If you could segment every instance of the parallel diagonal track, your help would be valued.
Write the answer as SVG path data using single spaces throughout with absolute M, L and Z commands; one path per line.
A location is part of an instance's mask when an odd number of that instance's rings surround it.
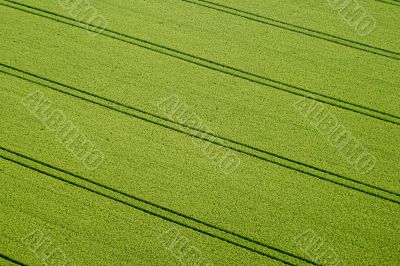
M 375 0 L 375 1 L 383 3 L 392 5 L 396 6 L 400 6 L 400 2 L 399 1 L 391 0 Z
M 120 113 L 160 126 L 167 129 L 217 145 L 266 162 L 272 163 L 309 176 L 324 181 L 364 193 L 368 195 L 400 204 L 399 198 L 400 194 L 347 177 L 313 166 L 300 162 L 245 144 L 214 134 L 209 133 L 159 116 L 119 102 L 91 93 L 38 76 L 0 63 L 0 72 L 47 88 L 54 91 L 59 92 Z
M 0 258 L 2 258 L 16 265 L 24 266 L 28 266 L 28 265 L 18 261 L 14 259 L 0 253 Z
M 3 159 L 67 184 L 130 207 L 166 221 L 174 223 L 210 237 L 217 239 L 288 265 L 295 265 L 300 263 L 317 264 L 312 261 L 297 255 L 214 225 L 184 214 L 129 194 L 120 190 L 104 185 L 73 173 L 0 146 L 0 157 Z M 1 72 L 92 103 L 163 127 L 194 137 L 199 135 L 189 132 L 198 131 L 209 136 L 213 136 L 229 142 L 229 147 L 202 136 L 202 140 L 260 159 L 336 184 L 349 188 L 383 199 L 399 204 L 398 198 L 400 194 L 348 178 L 319 168 L 294 161 L 272 153 L 212 134 L 172 121 L 133 107 L 56 82 L 51 81 L 14 68 L 13 70 L 28 75 L 31 79 L 7 71 L 3 71 L 0 67 Z M 349 104 L 353 109 L 332 103 L 326 102 L 325 103 L 392 123 L 399 124 L 399 117 L 350 103 L 275 81 L 224 65 L 141 40 L 139 40 L 147 44 L 141 45 L 130 42 L 129 43 L 189 62 L 237 77 L 278 89 L 294 94 L 309 97 L 309 94 L 318 96 L 321 102 L 327 98 L 342 104 Z M 300 94 L 254 80 L 254 78 L 267 80 L 302 91 L 308 95 Z M 191 57 L 201 62 L 194 62 L 159 50 L 151 49 L 146 45 L 153 45 L 161 49 L 166 49 L 171 52 Z M 341 182 L 314 174 L 315 171 L 320 172 L 324 175 L 332 175 L 336 178 L 346 180 Z M 0 253 L 0 257 L 18 265 L 26 265 L 22 263 Z M 253 79 L 230 73 L 229 71 L 238 71 L 243 74 L 253 76 Z M 263 158 L 267 155 L 286 162 L 282 163 Z M 223 70 L 207 66 L 204 61 L 222 68 Z M 359 107 L 367 113 L 355 111 L 354 106 Z M 105 30 L 124 37 L 123 34 Z M 42 79 L 38 82 L 31 78 Z M 287 165 L 296 163 L 296 167 Z M 307 171 L 301 170 L 301 167 L 305 167 Z M 102 35 L 117 39 L 108 35 Z M 0 64 L 4 67 L 13 68 Z M 347 185 L 350 182 L 353 186 Z M 25 12 L 27 10 L 19 9 Z M 257 153 L 264 154 L 261 156 Z M 75 23 L 83 23 L 75 21 Z M 49 87 L 48 83 L 52 83 Z M 121 41 L 128 41 L 119 39 Z
M 262 16 L 249 12 L 234 8 L 229 6 L 216 3 L 211 1 L 201 0 L 181 0 L 187 3 L 193 4 L 214 10 L 225 13 L 257 22 L 287 30 L 319 39 L 366 52 L 386 57 L 392 59 L 400 60 L 400 53 L 377 47 L 333 35 L 316 30 L 314 30 L 299 26 L 282 21 Z
M 400 117 L 398 116 L 346 101 L 298 87 L 255 74 L 206 59 L 157 44 L 108 29 L 101 29 L 101 35 L 107 37 L 127 43 L 190 63 L 216 71 L 251 82 L 292 94 L 303 97 L 312 98 L 320 102 L 356 113 L 360 114 L 398 125 L 400 125 Z M 94 26 L 90 24 L 82 22 L 48 11 L 26 5 L 8 0 L 0 0 L 1 5 L 58 22 L 82 29 L 92 31 L 98 34 L 98 30 L 93 30 Z M 8 3 L 3 3 L 5 1 Z
M 247 250 L 278 261 L 288 265 L 297 265 L 301 262 L 316 265 L 313 261 L 280 249 L 234 232 L 200 220 L 182 213 L 159 205 L 114 188 L 107 186 L 84 177 L 30 157 L 13 151 L 4 147 L 0 147 L 0 158 L 19 165 L 68 184 L 88 191 L 133 208 L 151 215 L 187 228 L 211 237 L 218 239 Z

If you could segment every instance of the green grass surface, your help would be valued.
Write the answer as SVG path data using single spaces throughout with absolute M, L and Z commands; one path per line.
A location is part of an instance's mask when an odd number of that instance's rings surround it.
M 214 265 L 332 265 L 332 261 L 322 261 L 306 252 L 294 243 L 294 238 L 311 229 L 340 259 L 344 265 L 398 265 L 399 258 L 400 149 L 399 60 L 399 22 L 396 16 L 400 7 L 375 1 L 359 1 L 377 19 L 378 27 L 370 36 L 360 37 L 333 12 L 327 3 L 264 1 L 213 1 L 217 4 L 292 24 L 283 28 L 184 1 L 90 1 L 109 21 L 108 30 L 94 37 L 55 1 L 0 1 L 1 22 L 0 65 L 1 122 L 0 149 L 0 214 L 0 265 L 41 265 L 43 261 L 20 240 L 35 229 L 44 233 L 75 265 L 179 265 L 179 260 L 159 242 L 158 237 L 167 230 L 175 228 Z M 369 174 L 362 174 L 355 170 L 292 105 L 304 96 L 314 97 L 377 158 L 377 165 Z M 104 155 L 105 161 L 98 169 L 90 170 L 57 139 L 57 133 L 51 131 L 21 103 L 22 98 L 37 91 L 52 103 L 52 108 L 60 110 Z M 193 124 L 168 118 L 156 105 L 171 95 L 177 95 L 216 135 L 201 134 Z M 226 175 L 200 150 L 205 144 L 211 149 L 234 154 L 240 161 L 239 168 Z M 295 26 L 347 39 L 353 47 L 290 30 Z M 376 47 L 390 51 L 383 54 L 374 53 Z M 194 1 L 208 6 L 213 5 L 202 1 Z

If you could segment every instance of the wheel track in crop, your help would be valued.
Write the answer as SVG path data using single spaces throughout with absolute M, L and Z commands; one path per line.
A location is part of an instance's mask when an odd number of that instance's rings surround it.
M 392 5 L 397 6 L 399 6 L 400 8 L 400 3 L 399 1 L 391 0 L 375 0 L 375 1 L 383 3 Z
M 327 181 L 333 184 L 358 191 L 366 194 L 372 196 L 395 203 L 400 204 L 400 193 L 385 189 L 369 184 L 323 169 L 287 158 L 283 156 L 266 151 L 250 145 L 238 142 L 234 140 L 191 127 L 164 117 L 142 110 L 133 106 L 128 105 L 79 89 L 21 70 L 0 63 L 0 72 L 44 87 L 51 90 L 109 109 L 137 119 L 151 123 L 176 132 L 205 141 L 236 152 L 298 172 L 323 181 Z M 214 141 L 212 137 L 218 138 Z
M 2 258 L 16 265 L 24 266 L 28 266 L 28 265 L 16 260 L 12 258 L 7 256 L 0 253 L 0 258 Z
M 181 0 L 181 1 L 203 7 L 235 16 L 279 28 L 308 36 L 330 42 L 347 47 L 382 56 L 393 59 L 400 60 L 400 53 L 381 48 L 333 35 L 316 30 L 310 29 L 275 19 L 264 16 L 259 15 L 229 6 L 216 3 L 211 1 L 199 0 Z
M 319 102 L 324 103 L 339 108 L 394 124 L 400 125 L 400 116 L 394 115 L 381 111 L 354 103 L 339 99 L 302 88 L 255 74 L 219 63 L 157 44 L 108 29 L 104 29 L 99 33 L 95 30 L 87 28 L 90 24 L 82 22 L 51 12 L 8 0 L 0 0 L 0 5 L 21 11 L 58 22 L 82 29 L 92 31 L 107 37 L 143 48 L 149 50 L 187 62 L 228 75 L 271 88 L 295 95 L 303 97 L 311 98 Z M 5 1 L 13 4 L 13 5 L 1 3 Z
M 314 262 L 293 254 L 228 230 L 219 227 L 164 207 L 90 180 L 86 178 L 10 150 L 0 146 L 1 151 L 8 153 L 8 157 L 0 154 L 0 158 L 12 162 L 68 184 L 131 207 L 144 212 L 148 214 L 190 229 L 208 236 L 218 239 L 247 250 L 273 259 L 288 265 L 294 265 L 284 257 L 315 265 Z M 361 182 L 312 166 L 299 162 L 241 143 L 196 129 L 133 107 L 56 82 L 14 68 L 13 71 L 18 71 L 34 78 L 42 79 L 41 83 L 20 75 L 0 70 L 0 72 L 19 78 L 94 104 L 179 132 L 194 137 L 198 137 L 179 128 L 173 127 L 164 123 L 171 123 L 178 127 L 201 132 L 253 151 L 249 152 L 228 146 L 221 145 L 204 138 L 202 140 L 266 161 L 336 184 L 399 204 L 398 199 L 394 200 L 392 197 L 382 196 L 381 191 L 396 196 L 400 196 L 400 194 Z M 335 106 L 395 124 L 400 125 L 400 118 L 396 116 L 306 90 L 276 81 L 191 55 L 152 43 L 119 33 L 104 29 L 107 32 L 145 43 L 145 45 L 130 42 L 108 35 L 102 35 L 126 42 L 192 63 L 236 77 L 301 96 L 311 96 L 304 93 L 319 96 L 316 100 Z M 379 190 L 378 194 L 373 193 L 332 180 L 327 179 L 311 173 L 266 159 L 253 153 L 260 153 L 300 165 L 313 170 L 318 171 L 373 189 Z M 271 82 L 290 87 L 303 93 L 298 93 L 256 80 L 257 79 L 266 80 Z M 78 24 L 86 24 L 76 21 L 69 23 L 59 20 L 55 21 L 81 28 Z M 133 111 L 165 122 L 160 123 L 136 114 L 132 114 Z M 26 265 L 1 254 L 0 257 L 19 265 Z M 190 57 L 194 60 L 190 60 L 169 54 L 166 50 L 175 53 Z M 131 203 L 132 200 L 142 203 L 150 208 L 144 208 Z M 56 19 L 22 9 L 18 9 L 27 12 L 54 20 Z M 91 183 L 87 186 L 75 182 L 76 178 L 85 183 Z M 240 75 L 218 68 L 220 67 L 241 73 Z M 153 211 L 152 207 L 158 209 L 167 215 Z M 72 19 L 52 13 L 54 15 L 71 21 Z M 78 96 L 77 93 L 84 93 L 87 97 Z M 186 222 L 179 221 L 176 217 L 185 220 Z M 215 65 L 214 67 L 206 65 L 208 63 Z M 54 83 L 50 86 L 42 83 Z M 132 110 L 131 111 L 121 110 L 121 108 Z M 97 189 L 90 188 L 93 184 Z M 41 12 L 49 13 L 49 12 L 41 10 Z M 151 48 L 146 45 L 155 46 Z M 1 64 L 4 67 L 12 68 Z M 253 248 L 254 244 L 258 248 Z M 97 98 L 93 100 L 88 98 Z M 55 170 L 56 174 L 52 174 Z M 2 4 L 5 6 L 14 7 Z M 28 7 L 37 10 L 36 8 Z
M 22 154 L 0 146 L 0 158 L 45 175 L 49 177 L 88 191 L 133 208 L 151 215 L 176 224 L 217 239 L 258 254 L 278 261 L 288 265 L 298 265 L 293 263 L 305 262 L 312 265 L 318 265 L 312 261 L 294 254 L 272 246 L 251 238 L 220 227 L 185 214 L 119 190 L 102 184 L 85 177 L 57 167 Z

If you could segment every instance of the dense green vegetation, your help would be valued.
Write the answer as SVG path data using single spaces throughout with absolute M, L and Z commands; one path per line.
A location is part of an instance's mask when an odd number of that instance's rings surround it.
M 358 1 L 377 21 L 377 30 L 365 37 L 360 36 L 339 18 L 327 3 L 283 1 L 162 1 L 156 0 L 131 2 L 124 0 L 109 2 L 91 0 L 90 4 L 107 20 L 106 28 L 89 33 L 87 21 L 62 6 L 60 1 L 1 1 L 0 85 L 1 101 L 0 184 L 0 265 L 39 265 L 44 262 L 55 265 L 65 259 L 69 265 L 177 265 L 180 261 L 192 266 L 197 258 L 199 265 L 313 265 L 397 265 L 399 258 L 400 149 L 399 36 L 399 7 L 377 1 Z M 305 98 L 312 98 L 376 158 L 376 165 L 369 173 L 362 173 L 353 167 L 307 117 L 303 116 L 293 105 Z M 172 228 L 179 231 L 182 246 L 168 249 L 159 237 Z M 227 173 L 222 170 L 220 158 L 225 155 L 239 162 L 238 167 Z M 87 167 L 94 150 L 103 156 L 96 167 Z M 312 248 L 300 245 L 311 241 L 305 232 L 310 232 L 319 239 Z M 50 247 L 38 244 L 44 239 L 51 241 Z M 39 251 L 31 251 L 36 243 Z

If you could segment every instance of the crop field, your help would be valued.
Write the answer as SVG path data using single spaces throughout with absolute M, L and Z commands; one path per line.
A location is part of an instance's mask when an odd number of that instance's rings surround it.
M 400 266 L 400 1 L 394 0 L 251 0 L 113 0 L 0 0 L 0 100 L 1 104 L 0 167 L 0 266 L 17 265 L 209 265 L 391 265 Z

